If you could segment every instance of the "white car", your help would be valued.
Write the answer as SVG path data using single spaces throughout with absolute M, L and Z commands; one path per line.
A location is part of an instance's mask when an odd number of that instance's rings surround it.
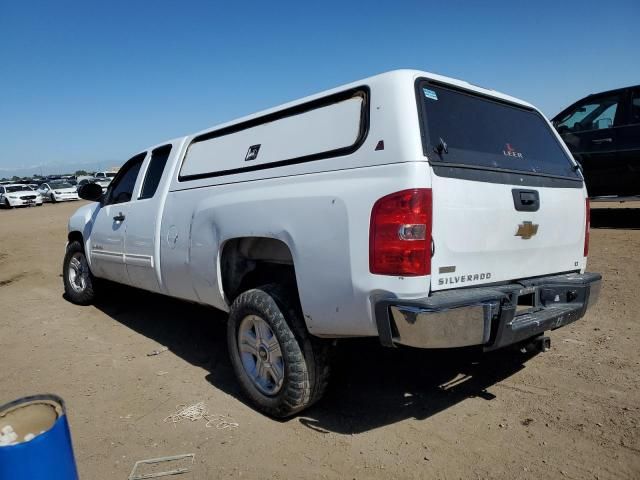
M 7 185 L 0 185 L 0 206 L 7 208 L 12 208 L 18 206 L 41 206 L 43 202 L 43 198 L 39 193 L 32 190 L 26 185 L 11 184 Z
M 96 172 L 94 175 L 94 182 L 102 187 L 103 194 L 105 193 L 111 182 L 116 175 L 116 172 Z
M 116 172 L 97 172 L 93 175 L 96 180 L 105 180 L 109 182 L 116 176 Z
M 38 192 L 44 199 L 45 201 L 49 201 L 53 203 L 64 201 L 78 200 L 79 198 L 75 187 L 69 183 L 63 182 L 53 182 L 49 183 L 44 183 L 39 187 Z
M 101 178 L 96 178 L 93 183 L 94 183 L 98 185 L 102 188 L 102 192 L 105 193 L 111 182 L 111 180 L 109 179 Z

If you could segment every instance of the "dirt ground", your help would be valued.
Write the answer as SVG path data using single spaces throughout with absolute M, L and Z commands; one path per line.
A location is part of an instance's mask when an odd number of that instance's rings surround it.
M 78 468 L 83 479 L 126 479 L 136 460 L 185 453 L 195 453 L 194 471 L 172 479 L 237 478 L 569 478 L 640 478 L 640 203 L 594 204 L 589 270 L 603 273 L 604 285 L 598 305 L 579 322 L 551 333 L 552 350 L 532 357 L 513 352 L 480 356 L 473 352 L 430 352 L 381 348 L 375 340 L 346 342 L 340 346 L 336 371 L 326 399 L 301 415 L 280 423 L 257 413 L 245 403 L 236 385 L 226 351 L 223 313 L 128 288 L 115 289 L 104 304 L 78 308 L 62 298 L 61 266 L 68 216 L 80 205 L 74 203 L 0 212 L 0 404 L 28 394 L 52 392 L 66 399 Z M 211 414 L 225 414 L 240 425 L 234 429 L 207 428 L 204 420 L 174 424 L 163 421 L 180 405 L 204 401 Z M 148 354 L 165 346 L 169 349 L 153 357 Z

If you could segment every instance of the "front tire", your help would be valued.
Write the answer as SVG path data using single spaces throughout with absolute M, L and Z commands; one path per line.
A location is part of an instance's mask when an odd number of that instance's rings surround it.
M 83 246 L 80 241 L 73 241 L 68 245 L 63 264 L 63 280 L 66 297 L 73 303 L 79 305 L 88 305 L 93 303 L 96 297 L 95 287 L 96 281 L 91 272 L 87 261 Z
M 51 197 L 51 202 L 54 203 L 56 203 L 57 202 L 54 194 L 51 194 L 50 199 Z
M 312 337 L 308 333 L 301 318 L 298 302 L 293 293 L 278 285 L 266 285 L 245 292 L 236 298 L 231 308 L 227 329 L 227 343 L 233 369 L 244 393 L 258 410 L 272 416 L 281 418 L 290 416 L 308 407 L 320 399 L 326 388 L 329 375 L 329 346 L 327 342 Z
M 13 207 L 10 203 L 8 199 L 5 199 L 4 206 L 7 209 L 12 209 Z

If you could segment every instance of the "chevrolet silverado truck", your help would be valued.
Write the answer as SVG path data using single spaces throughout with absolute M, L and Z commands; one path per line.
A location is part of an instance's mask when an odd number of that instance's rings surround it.
M 321 399 L 329 378 L 331 348 L 339 338 L 377 337 L 385 347 L 405 346 L 428 349 L 474 346 L 489 351 L 512 345 L 545 344 L 544 333 L 580 319 L 597 298 L 602 276 L 585 272 L 589 239 L 589 202 L 580 169 L 552 126 L 535 107 L 518 99 L 462 81 L 420 71 L 402 70 L 381 74 L 145 149 L 125 163 L 104 193 L 93 183 L 80 188 L 80 197 L 94 202 L 81 207 L 70 219 L 63 275 L 66 297 L 78 305 L 91 304 L 99 293 L 103 279 L 228 311 L 227 341 L 232 366 L 244 393 L 257 408 L 272 416 L 287 417 Z

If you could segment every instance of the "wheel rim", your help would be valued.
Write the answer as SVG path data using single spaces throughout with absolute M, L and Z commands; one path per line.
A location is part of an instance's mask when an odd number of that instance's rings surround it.
M 243 367 L 247 375 L 258 390 L 263 393 L 270 396 L 277 394 L 282 387 L 284 379 L 284 361 L 281 348 L 277 338 L 268 323 L 257 315 L 248 315 L 241 321 L 237 335 L 237 342 Z
M 89 272 L 88 266 L 85 255 L 80 252 L 75 252 L 71 258 L 69 263 L 68 274 L 67 272 L 69 283 L 73 290 L 78 293 L 82 293 L 86 289 Z

